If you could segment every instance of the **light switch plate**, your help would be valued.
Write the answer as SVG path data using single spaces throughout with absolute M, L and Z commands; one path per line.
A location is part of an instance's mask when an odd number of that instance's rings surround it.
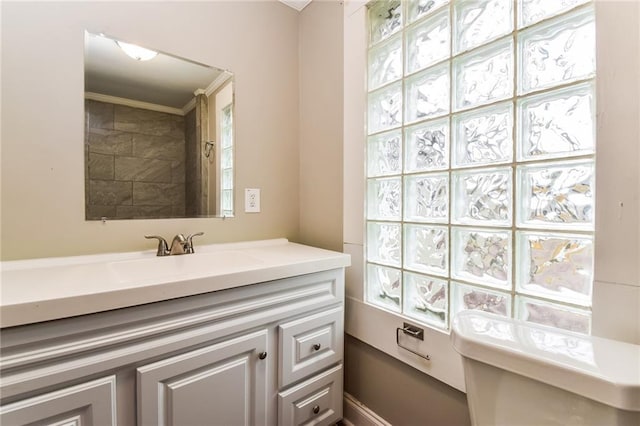
M 245 213 L 256 213 L 260 212 L 260 189 L 254 188 L 245 188 Z

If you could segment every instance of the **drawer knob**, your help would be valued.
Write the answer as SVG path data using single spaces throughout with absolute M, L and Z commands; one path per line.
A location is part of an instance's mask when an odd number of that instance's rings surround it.
M 313 347 L 314 350 L 317 351 L 321 348 L 321 344 L 317 343 L 318 344 L 314 344 Z
M 317 405 L 313 407 L 313 412 L 314 414 L 318 414 L 320 411 L 320 407 Z
M 258 356 L 260 360 L 264 360 L 267 356 L 267 352 L 266 351 L 264 352 L 260 352 Z

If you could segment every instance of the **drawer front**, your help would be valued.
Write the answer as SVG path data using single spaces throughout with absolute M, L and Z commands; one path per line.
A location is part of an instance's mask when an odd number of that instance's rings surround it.
M 332 425 L 342 418 L 343 372 L 341 364 L 305 381 L 284 392 L 279 393 L 278 402 L 279 415 L 278 424 L 282 426 L 319 425 Z
M 342 360 L 343 354 L 343 308 L 339 307 L 279 325 L 279 387 L 284 387 L 306 377 L 310 376 Z

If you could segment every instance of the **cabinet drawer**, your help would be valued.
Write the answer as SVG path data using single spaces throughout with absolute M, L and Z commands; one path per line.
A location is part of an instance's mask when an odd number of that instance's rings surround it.
M 343 308 L 339 307 L 279 325 L 279 373 L 278 377 L 279 387 L 283 387 L 309 376 L 340 361 L 343 354 Z
M 341 364 L 295 386 L 287 391 L 279 393 L 278 402 L 279 425 L 284 426 L 315 425 L 328 425 L 333 424 L 342 418 L 343 373 Z

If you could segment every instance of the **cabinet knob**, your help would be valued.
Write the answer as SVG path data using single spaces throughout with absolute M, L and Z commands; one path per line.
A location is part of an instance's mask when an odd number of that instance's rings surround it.
M 317 405 L 313 407 L 313 412 L 314 414 L 318 414 L 320 411 L 320 407 Z
M 267 353 L 266 351 L 264 352 L 259 353 L 258 358 L 259 356 L 259 359 L 263 360 L 267 357 Z
M 321 348 L 321 344 L 317 343 L 318 344 L 315 344 L 312 346 L 315 351 L 317 351 Z

